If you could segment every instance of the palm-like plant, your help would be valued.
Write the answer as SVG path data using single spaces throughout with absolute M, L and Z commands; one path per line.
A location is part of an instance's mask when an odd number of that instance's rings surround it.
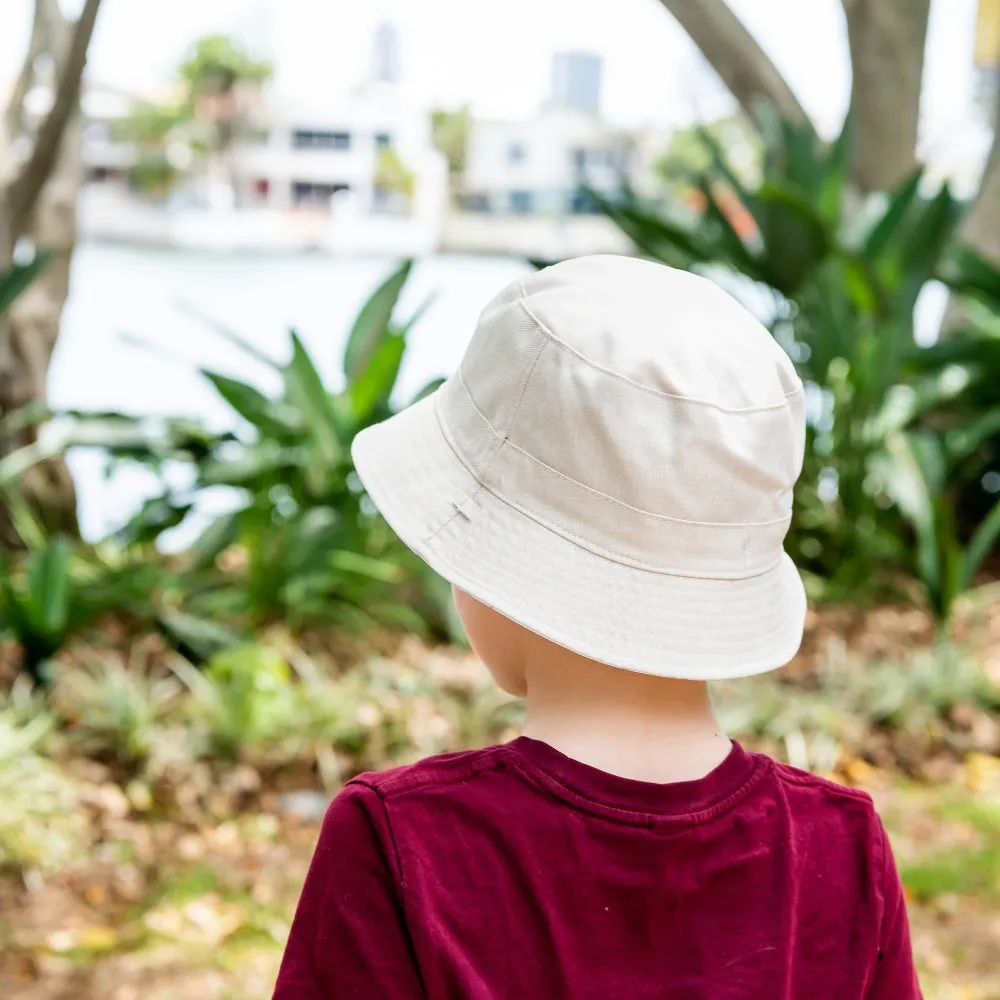
M 999 341 L 978 330 L 929 349 L 916 346 L 913 308 L 927 282 L 941 276 L 962 294 L 973 294 L 1000 308 L 1000 273 L 968 251 L 956 251 L 951 243 L 962 208 L 946 186 L 926 197 L 924 171 L 917 169 L 891 193 L 857 206 L 847 184 L 851 123 L 831 146 L 821 143 L 812 131 L 769 116 L 763 118 L 764 154 L 759 182 L 749 185 L 739 178 L 709 130 L 702 133 L 709 165 L 690 180 L 703 210 L 670 214 L 644 203 L 626 188 L 620 200 L 602 200 L 602 207 L 646 255 L 677 266 L 730 276 L 793 359 L 807 387 L 810 405 L 806 466 L 797 494 L 790 546 L 802 565 L 847 592 L 887 579 L 895 568 L 915 571 L 928 588 L 934 608 L 945 615 L 958 591 L 968 585 L 996 536 L 988 517 L 980 534 L 959 531 L 935 548 L 970 545 L 961 572 L 952 572 L 948 586 L 936 581 L 928 555 L 913 556 L 906 532 L 946 531 L 946 517 L 915 519 L 915 505 L 900 500 L 912 471 L 898 464 L 920 444 L 900 446 L 900 436 L 930 421 L 965 424 L 973 413 L 990 427 L 1000 399 L 992 374 L 1000 371 Z M 991 437 L 976 431 L 976 449 L 962 449 L 944 464 L 954 478 Z M 962 398 L 956 398 L 954 366 L 962 366 L 969 385 Z M 939 476 L 925 481 L 933 492 L 945 488 Z

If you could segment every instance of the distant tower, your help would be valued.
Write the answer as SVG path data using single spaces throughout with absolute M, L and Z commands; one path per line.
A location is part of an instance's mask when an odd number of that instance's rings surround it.
M 602 65 L 602 59 L 596 54 L 577 52 L 556 53 L 553 58 L 552 102 L 554 106 L 579 110 L 594 115 L 599 114 Z
M 384 21 L 376 28 L 373 40 L 371 71 L 371 79 L 373 83 L 395 84 L 399 82 L 400 73 L 399 66 L 399 42 L 397 30 L 393 24 Z

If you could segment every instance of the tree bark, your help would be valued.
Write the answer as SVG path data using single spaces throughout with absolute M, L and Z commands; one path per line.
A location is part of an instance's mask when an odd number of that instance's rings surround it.
M 1000 92 L 994 96 L 994 136 L 978 191 L 964 219 L 959 232 L 959 239 L 980 253 L 995 266 L 1000 267 Z
M 34 81 L 39 54 L 51 54 L 55 64 L 52 105 L 33 137 L 27 157 L 0 180 L 0 271 L 10 266 L 18 239 L 28 236 L 35 247 L 51 249 L 55 254 L 47 269 L 0 320 L 0 416 L 45 398 L 47 374 L 68 292 L 71 255 L 76 241 L 76 202 L 83 175 L 82 150 L 82 118 L 79 108 L 81 80 L 101 0 L 86 0 L 77 22 L 66 21 L 56 0 L 35 0 L 35 16 L 29 50 L 13 96 L 20 99 L 4 113 L 7 147 L 28 129 L 22 104 Z M 67 468 L 61 461 L 40 464 L 25 476 L 19 487 L 49 529 L 78 533 L 75 492 Z M 0 454 L 31 440 L 29 431 L 12 440 L 0 441 Z M 0 510 L 0 543 L 11 540 L 3 518 Z
M 52 251 L 54 255 L 48 266 L 12 306 L 8 319 L 9 366 L 0 388 L 0 413 L 11 412 L 33 402 L 45 402 L 48 370 L 59 333 L 62 312 L 69 294 L 71 260 L 77 237 L 76 201 L 83 178 L 82 143 L 82 116 L 77 110 L 66 125 L 55 166 L 39 197 L 28 234 L 34 244 Z M 65 463 L 60 460 L 51 460 L 33 467 L 22 479 L 20 489 L 49 532 L 79 533 L 74 485 Z M 9 445 L 21 446 L 33 440 L 32 432 L 26 432 Z
M 915 165 L 921 90 L 930 0 L 841 0 L 846 19 L 853 75 L 850 109 L 853 130 L 852 181 L 862 193 L 889 188 L 901 180 Z
M 47 21 L 44 3 L 35 3 L 32 28 L 28 49 L 18 77 L 11 92 L 2 121 L 4 131 L 0 143 L 0 186 L 5 182 L 4 171 L 12 166 L 12 145 L 17 136 L 21 134 L 24 124 L 24 102 L 33 80 L 36 62 L 44 50 L 47 36 Z
M 660 0 L 665 9 L 676 19 L 723 81 L 745 112 L 753 117 L 761 102 L 773 105 L 782 116 L 800 124 L 811 124 L 808 116 L 788 84 L 767 55 L 723 0 Z
M 10 229 L 18 234 L 28 222 L 43 186 L 54 167 L 64 131 L 71 116 L 78 107 L 81 80 L 101 0 L 87 0 L 69 38 L 69 43 L 59 58 L 57 76 L 52 105 L 37 133 L 29 157 L 8 186 L 5 197 Z M 50 16 L 58 34 L 64 34 L 66 23 L 56 8 Z M 49 0 L 35 0 L 39 5 Z

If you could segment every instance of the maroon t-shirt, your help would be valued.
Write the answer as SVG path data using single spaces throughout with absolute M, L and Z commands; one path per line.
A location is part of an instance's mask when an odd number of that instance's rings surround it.
M 821 1000 L 917 1000 L 920 996 L 912 960 L 903 893 L 887 840 L 869 797 L 734 746 L 726 760 L 703 780 L 661 785 L 617 777 L 568 758 L 545 743 L 522 737 L 505 746 L 432 758 L 408 767 L 358 777 L 348 784 L 329 809 L 291 931 L 275 994 L 277 1000 Z

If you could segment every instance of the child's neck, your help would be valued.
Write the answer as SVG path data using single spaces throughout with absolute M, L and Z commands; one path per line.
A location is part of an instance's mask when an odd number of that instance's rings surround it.
M 718 726 L 705 682 L 655 677 L 609 667 L 561 649 L 554 656 L 550 647 L 544 661 L 527 664 L 527 713 L 524 735 L 543 741 L 574 759 L 618 776 L 658 783 L 694 780 L 707 774 L 726 758 L 732 744 Z

